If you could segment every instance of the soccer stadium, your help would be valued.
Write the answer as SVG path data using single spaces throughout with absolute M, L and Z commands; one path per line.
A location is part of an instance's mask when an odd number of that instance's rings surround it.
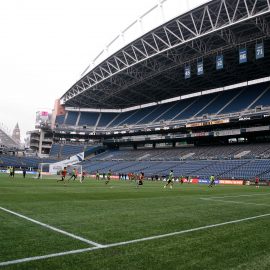
M 196 6 L 147 32 L 109 54 L 104 49 L 84 71 L 80 79 L 76 82 L 59 97 L 52 112 L 37 111 L 36 129 L 29 132 L 29 150 L 24 150 L 13 138 L 0 128 L 0 166 L 1 170 L 0 199 L 0 268 L 9 269 L 232 269 L 258 270 L 270 269 L 269 241 L 270 201 L 270 0 L 212 0 Z M 145 17 L 167 1 L 161 2 L 143 15 Z

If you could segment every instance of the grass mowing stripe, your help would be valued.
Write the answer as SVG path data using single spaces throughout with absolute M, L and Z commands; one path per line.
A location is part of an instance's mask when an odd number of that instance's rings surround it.
M 38 221 L 20 214 L 16 212 L 10 210 L 2 207 L 0 207 L 0 209 L 4 211 L 14 215 L 32 222 L 39 225 L 57 232 L 68 236 L 75 239 L 79 240 L 88 244 L 94 245 L 96 247 L 102 247 L 103 245 L 92 241 L 81 237 L 70 233 L 57 228 L 44 223 Z
M 210 201 L 217 202 L 228 203 L 241 204 L 248 205 L 263 206 L 268 206 L 269 208 L 269 204 L 262 204 L 258 203 L 246 202 L 237 201 L 225 200 L 218 199 L 204 198 L 200 198 L 201 200 Z
M 26 262 L 34 261 L 39 260 L 67 255 L 87 252 L 90 251 L 101 249 L 105 249 L 113 247 L 121 246 L 145 241 L 153 240 L 167 237 L 177 235 L 203 230 L 211 228 L 218 227 L 226 225 L 233 224 L 265 217 L 270 216 L 270 213 L 266 213 L 268 214 L 264 214 L 246 218 L 225 222 L 209 225 L 199 227 L 191 229 L 184 230 L 176 232 L 165 234 L 142 238 L 133 240 L 115 243 L 106 245 L 102 245 L 89 248 L 74 250 L 63 252 L 45 255 L 26 258 L 15 260 L 3 262 L 0 262 L 0 266 L 4 266 Z M 1 206 L 0 209 L 2 209 Z
M 188 233 L 216 227 L 227 225 L 231 224 L 238 223 L 259 218 L 270 216 L 270 212 L 266 214 L 261 215 L 245 218 L 236 220 L 220 223 L 209 225 L 199 227 L 170 233 L 166 234 L 153 236 L 144 238 L 127 241 L 113 244 L 106 245 L 103 247 L 107 248 L 110 247 L 123 245 L 145 241 L 157 239 L 171 236 Z

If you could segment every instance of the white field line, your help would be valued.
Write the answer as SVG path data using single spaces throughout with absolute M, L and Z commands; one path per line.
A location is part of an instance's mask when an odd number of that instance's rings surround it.
M 231 198 L 245 197 L 249 197 L 264 196 L 270 196 L 270 193 L 264 193 L 262 194 L 248 194 L 244 195 L 240 194 L 241 195 L 235 195 L 231 196 L 231 195 L 226 196 L 212 197 L 213 196 L 209 197 L 204 197 L 207 198 L 216 199 Z
M 27 220 L 44 227 L 59 233 L 66 235 L 70 237 L 81 241 L 94 246 L 97 247 L 102 247 L 102 245 L 98 243 L 92 241 L 81 237 L 65 231 L 49 225 L 38 221 L 31 218 L 25 216 L 16 212 L 10 210 L 2 207 L 0 207 L 0 209 L 4 211 L 19 217 Z
M 239 223 L 242 222 L 270 216 L 270 213 L 266 213 L 268 214 L 264 214 L 246 218 L 220 223 L 194 228 L 171 233 L 142 238 L 128 241 L 115 243 L 93 247 L 82 249 L 68 251 L 64 252 L 56 253 L 40 256 L 31 257 L 15 260 L 8 261 L 4 262 L 0 262 L 0 266 L 4 266 L 9 265 L 39 260 L 56 257 L 72 254 L 82 253 L 95 250 L 108 248 L 120 246 L 146 241 L 158 239 L 176 235 L 185 234 L 190 232 L 194 232 L 211 228 L 218 227 L 226 225 Z
M 102 247 L 89 247 L 91 248 L 86 248 L 82 249 L 74 250 L 63 252 L 50 254 L 46 255 L 30 257 L 26 258 L 9 261 L 4 262 L 0 262 L 0 267 L 2 266 L 6 266 L 15 264 L 19 264 L 20 263 L 33 261 L 45 259 L 56 257 L 73 254 L 87 252 L 87 251 L 91 251 L 96 249 L 100 249 Z
M 200 198 L 201 200 L 212 201 L 217 202 L 228 203 L 241 204 L 248 205 L 263 206 L 268 206 L 269 208 L 270 204 L 253 203 L 251 202 L 236 201 L 226 200 L 217 199 L 205 198 Z

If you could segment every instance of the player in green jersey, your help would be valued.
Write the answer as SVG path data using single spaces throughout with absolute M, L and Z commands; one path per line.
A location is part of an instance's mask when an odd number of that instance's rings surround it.
M 169 174 L 168 180 L 167 183 L 164 187 L 164 188 L 168 188 L 166 187 L 170 185 L 171 190 L 172 188 L 174 175 L 173 172 L 173 170 L 171 170 Z
M 96 172 L 96 180 L 100 180 L 100 175 L 98 169 Z
M 111 174 L 111 170 L 109 170 L 107 174 L 107 180 L 105 182 L 106 185 L 110 182 L 112 173 Z
M 211 175 L 209 179 L 210 181 L 210 183 L 208 187 L 212 187 L 215 186 L 215 176 L 213 175 Z

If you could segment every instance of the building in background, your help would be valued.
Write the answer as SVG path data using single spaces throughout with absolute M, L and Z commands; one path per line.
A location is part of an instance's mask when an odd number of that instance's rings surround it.
M 34 129 L 36 130 L 28 131 L 27 134 L 28 146 L 32 151 L 36 153 L 40 156 L 45 156 L 49 154 L 51 147 L 53 139 L 53 135 L 50 129 Z
M 18 122 L 13 130 L 12 137 L 13 140 L 19 144 L 21 143 L 20 129 L 18 124 Z
M 34 152 L 40 156 L 48 155 L 50 151 L 53 139 L 52 140 L 53 137 L 51 129 L 51 123 L 52 115 L 51 110 L 47 109 L 41 109 L 36 112 L 36 115 L 35 130 L 29 131 L 27 133 L 27 139 L 26 139 L 28 142 L 27 146 Z
M 12 151 L 15 152 L 19 149 L 20 149 L 20 144 L 10 136 L 8 132 L 4 127 L 0 125 L 0 153 Z

